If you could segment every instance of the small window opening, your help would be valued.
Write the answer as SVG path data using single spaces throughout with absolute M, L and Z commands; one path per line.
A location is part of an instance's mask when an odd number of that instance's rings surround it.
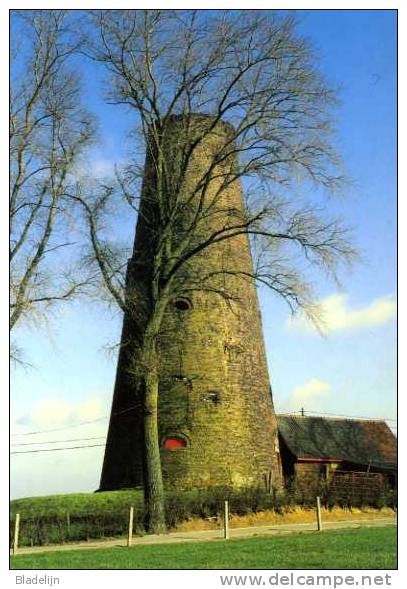
M 173 376 L 174 381 L 179 382 L 189 382 L 190 379 L 186 376 L 179 374 Z
M 190 300 L 187 298 L 181 297 L 174 300 L 173 303 L 176 309 L 180 311 L 186 311 L 191 309 L 192 308 L 192 304 Z
M 178 437 L 168 437 L 166 438 L 165 438 L 162 445 L 163 445 L 164 449 L 171 450 L 175 450 L 183 448 L 185 448 L 187 445 L 186 441 L 182 438 Z
M 203 397 L 203 399 L 205 402 L 217 404 L 221 402 L 221 397 L 220 393 L 215 391 L 211 391 Z

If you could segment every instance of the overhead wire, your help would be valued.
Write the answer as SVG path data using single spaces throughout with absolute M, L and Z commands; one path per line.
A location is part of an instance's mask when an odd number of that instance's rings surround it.
M 310 416 L 314 415 L 329 416 L 357 419 L 376 420 L 393 422 L 397 422 L 397 419 L 393 418 L 381 417 L 361 416 L 353 415 L 348 415 L 336 413 L 323 412 L 313 411 L 308 411 L 304 409 L 288 412 L 280 412 L 276 415 L 282 414 L 280 415 L 287 415 L 304 414 L 304 416 Z
M 58 428 L 44 430 L 28 432 L 11 434 L 12 437 L 16 437 L 34 435 L 38 435 L 46 433 L 52 433 L 65 430 L 70 429 L 84 425 L 92 424 L 93 423 L 104 420 L 108 418 L 108 415 L 92 420 L 81 422 Z
M 110 416 L 106 415 L 99 418 L 65 426 L 58 428 L 28 432 L 11 434 L 12 437 L 34 435 L 39 435 L 45 433 L 51 433 L 65 430 L 80 426 L 94 423 L 108 418 Z M 311 411 L 304 411 L 304 414 L 308 412 L 308 416 L 313 415 L 332 416 L 357 419 L 380 420 L 392 422 L 397 422 L 397 419 L 393 418 L 382 417 L 360 416 L 325 412 Z M 123 414 L 139 407 L 139 405 L 135 405 L 111 415 L 115 416 Z M 289 412 L 279 412 L 279 414 L 289 415 L 293 414 L 302 414 L 302 409 Z
M 70 447 L 56 448 L 40 449 L 34 450 L 14 451 L 10 453 L 11 455 L 22 454 L 32 453 L 47 452 L 52 452 L 66 450 L 71 450 L 88 448 L 103 447 L 107 444 L 95 444 L 93 445 L 85 445 Z
M 30 442 L 11 444 L 11 447 L 29 446 L 36 445 L 41 445 L 72 442 L 87 441 L 105 439 L 105 436 L 99 436 L 97 437 L 79 438 L 59 440 L 55 440 L 36 442 Z
M 38 435 L 46 433 L 52 433 L 69 429 L 102 421 L 109 418 L 109 415 L 105 415 L 100 417 L 93 420 L 90 420 L 57 428 L 28 432 L 19 433 L 11 434 L 12 437 L 16 437 L 34 435 Z M 121 411 L 113 413 L 112 416 L 114 417 L 128 412 L 139 407 L 139 404 L 137 404 Z
M 71 447 L 51 448 L 41 448 L 33 450 L 22 450 L 12 451 L 11 455 L 31 453 L 49 452 L 67 450 L 74 450 L 84 448 L 90 448 L 106 446 L 105 442 L 104 444 L 96 444 L 75 446 Z M 36 442 L 17 443 L 10 446 L 14 447 L 53 444 L 60 443 L 67 443 L 77 441 L 89 441 L 93 440 L 104 439 L 104 437 L 100 436 L 98 437 L 78 438 L 59 440 L 55 440 Z M 388 418 L 354 416 L 332 413 L 326 413 L 314 411 L 310 412 L 309 411 L 307 416 L 315 415 L 340 417 L 358 419 L 380 420 L 392 422 L 397 422 L 397 420 Z M 17 435 L 33 435 L 50 432 L 61 431 L 68 428 L 95 422 L 104 419 L 105 417 L 94 420 L 83 422 L 62 428 L 58 428 L 20 434 L 14 434 Z M 116 416 L 132 410 L 138 407 L 138 404 L 122 411 L 114 413 L 113 416 Z M 302 410 L 294 411 L 279 414 L 292 415 L 306 413 Z M 390 425 L 390 429 L 397 432 L 397 425 Z

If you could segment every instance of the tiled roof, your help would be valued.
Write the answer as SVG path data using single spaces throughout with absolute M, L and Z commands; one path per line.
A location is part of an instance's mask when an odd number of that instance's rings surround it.
M 357 464 L 392 470 L 396 470 L 397 460 L 397 442 L 394 435 L 384 421 L 345 419 L 305 416 L 299 416 L 277 415 L 279 432 L 288 448 L 296 458 L 336 459 Z

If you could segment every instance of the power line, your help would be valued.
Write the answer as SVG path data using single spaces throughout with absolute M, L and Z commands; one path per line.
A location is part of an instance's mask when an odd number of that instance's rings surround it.
M 11 447 L 22 446 L 43 445 L 60 443 L 85 441 L 96 440 L 105 439 L 105 436 L 99 436 L 99 437 L 77 438 L 71 439 L 57 440 L 47 441 L 35 442 L 21 443 L 11 444 Z
M 18 451 L 11 452 L 11 455 L 22 454 L 31 453 L 48 452 L 52 452 L 66 450 L 71 450 L 87 448 L 102 447 L 103 447 L 107 444 L 96 444 L 94 445 L 85 445 L 70 447 L 57 448 L 43 449 L 32 450 Z
M 310 413 L 314 413 L 318 415 L 328 415 L 341 417 L 345 417 L 361 419 L 378 420 L 390 421 L 395 422 L 398 420 L 384 417 L 375 417 L 347 415 L 333 413 L 329 413 L 315 412 L 316 411 Z
M 12 437 L 21 436 L 36 435 L 61 431 L 81 426 L 98 422 L 108 418 L 108 414 L 94 420 L 90 420 L 67 426 L 45 430 L 16 434 L 12 434 Z M 38 442 L 20 443 L 12 444 L 12 447 L 19 446 L 42 445 L 58 443 L 64 443 L 76 441 L 88 441 L 92 440 L 103 439 L 103 437 L 90 437 L 88 438 L 79 438 Z M 331 416 L 357 419 L 378 420 L 382 420 L 392 422 L 397 422 L 396 419 L 361 416 L 339 414 L 326 412 L 310 411 L 309 414 L 325 416 Z M 19 454 L 31 452 L 56 451 L 66 449 L 74 449 L 99 446 L 97 444 L 92 446 L 81 446 L 69 448 L 43 449 L 28 451 L 19 451 L 11 452 L 11 454 Z M 139 405 L 135 405 L 124 410 L 112 414 L 113 417 L 126 413 L 139 407 Z M 299 413 L 303 413 L 303 410 L 281 413 L 287 415 L 294 415 Z M 390 428 L 394 429 L 397 427 L 392 425 Z
M 11 434 L 12 437 L 20 436 L 37 435 L 45 433 L 51 433 L 65 430 L 84 425 L 90 424 L 107 419 L 110 415 L 106 415 L 99 418 L 92 420 L 81 422 L 67 426 L 65 426 L 58 428 L 44 430 L 38 431 L 28 432 L 17 434 Z M 118 412 L 112 414 L 113 417 L 126 413 L 134 409 L 139 408 L 140 405 L 138 404 Z
M 51 433 L 61 431 L 72 428 L 93 423 L 104 420 L 109 416 L 104 416 L 93 420 L 91 420 L 70 425 L 59 428 L 43 430 L 41 431 L 36 431 L 17 434 L 11 434 L 12 437 L 21 436 L 36 435 L 46 433 Z
M 49 448 L 33 450 L 15 451 L 11 452 L 11 455 L 31 453 L 50 452 L 55 451 L 72 450 L 88 448 L 101 447 L 105 447 L 107 444 L 93 444 L 91 445 L 83 445 L 71 447 L 53 448 Z M 101 437 L 93 437 L 89 438 L 85 438 L 61 440 L 57 440 L 45 442 L 35 442 L 16 444 L 11 446 L 28 446 L 40 444 L 48 444 L 69 442 L 78 441 L 86 441 L 91 440 L 104 439 Z M 333 414 L 329 413 L 313 412 L 322 415 L 333 415 L 343 417 L 350 417 L 364 419 L 370 419 L 375 420 L 384 419 L 386 418 L 377 418 L 365 417 L 349 416 Z M 133 407 L 121 412 L 120 412 L 115 415 L 128 411 L 134 408 Z M 290 413 L 286 413 L 286 415 L 291 415 L 299 412 L 292 412 Z M 391 430 L 398 429 L 394 426 L 390 426 Z M 390 421 L 397 421 L 395 420 L 387 420 Z
M 393 419 L 384 417 L 371 417 L 365 416 L 347 415 L 335 413 L 322 412 L 314 411 L 307 411 L 302 409 L 296 411 L 280 413 L 277 413 L 277 415 L 281 414 L 282 415 L 290 415 L 301 414 L 302 412 L 308 416 L 316 415 L 327 416 L 331 416 L 349 418 L 359 419 L 376 420 L 388 421 L 393 422 L 397 422 L 397 419 Z

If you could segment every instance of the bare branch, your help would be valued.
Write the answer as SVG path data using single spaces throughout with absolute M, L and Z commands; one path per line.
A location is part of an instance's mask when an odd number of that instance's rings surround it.
M 12 70 L 11 81 L 10 145 L 11 149 L 10 198 L 11 315 L 10 322 L 11 329 L 21 320 L 44 302 L 69 300 L 79 291 L 84 277 L 78 278 L 78 283 L 67 287 L 64 275 L 64 261 L 53 265 L 54 271 L 48 263 L 48 255 L 62 249 L 68 242 L 50 246 L 53 235 L 57 232 L 61 234 L 66 230 L 65 221 L 69 214 L 63 195 L 71 182 L 71 173 L 79 156 L 91 141 L 94 132 L 92 118 L 80 107 L 80 85 L 78 77 L 69 67 L 68 61 L 83 43 L 71 26 L 69 12 L 62 10 L 30 10 L 13 14 L 13 18 L 19 19 L 23 24 L 26 40 L 25 51 L 16 58 L 16 71 Z M 59 266 L 63 267 L 61 271 L 55 270 Z
M 308 269 L 314 264 L 335 278 L 338 268 L 356 257 L 345 227 L 314 206 L 306 206 L 294 200 L 289 190 L 303 183 L 334 189 L 343 182 L 332 139 L 330 117 L 334 96 L 316 69 L 315 57 L 308 43 L 297 34 L 294 20 L 271 12 L 246 11 L 244 20 L 238 11 L 144 10 L 113 10 L 92 13 L 99 32 L 99 39 L 90 43 L 86 53 L 105 66 L 112 80 L 108 97 L 111 103 L 128 105 L 133 111 L 137 128 L 144 141 L 146 160 L 141 190 L 117 172 L 116 185 L 109 190 L 101 186 L 97 197 L 80 196 L 88 227 L 93 255 L 105 287 L 125 315 L 126 334 L 122 342 L 123 364 L 119 367 L 129 376 L 127 398 L 131 391 L 143 408 L 145 452 L 145 496 L 155 532 L 163 530 L 163 490 L 157 429 L 160 347 L 166 317 L 175 298 L 204 292 L 220 298 L 232 312 L 240 302 L 239 294 L 249 284 L 253 294 L 255 281 L 284 299 L 292 312 L 302 309 L 320 326 L 319 311 Z M 139 214 L 133 253 L 125 276 L 113 249 L 103 238 L 102 213 L 108 202 L 117 211 L 123 201 Z M 249 181 L 254 189 L 254 203 L 242 196 Z M 252 264 L 250 245 L 255 256 Z

